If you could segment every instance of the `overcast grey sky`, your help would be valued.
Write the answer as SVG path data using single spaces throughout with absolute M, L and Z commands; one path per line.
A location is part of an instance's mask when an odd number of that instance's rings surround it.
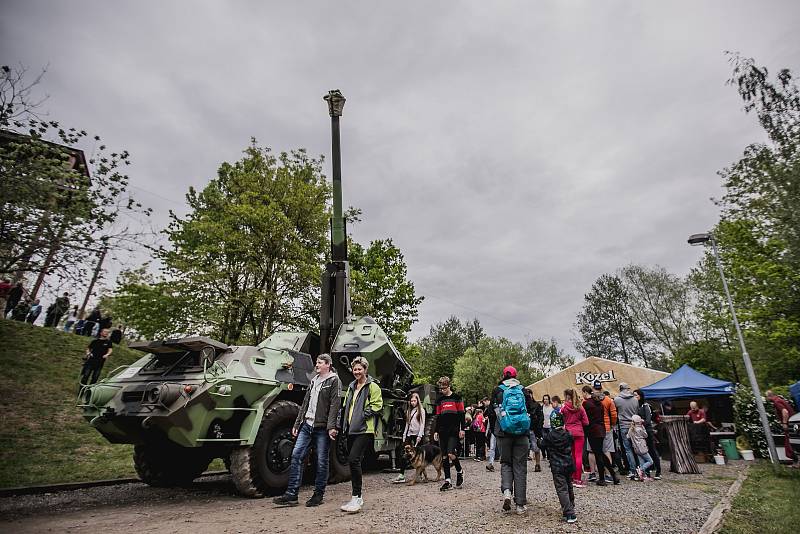
M 700 254 L 685 244 L 686 235 L 712 227 L 718 214 L 709 197 L 721 195 L 717 171 L 738 158 L 746 144 L 763 138 L 755 119 L 744 114 L 736 90 L 724 85 L 731 72 L 723 50 L 737 50 L 775 72 L 784 67 L 800 71 L 800 1 L 582 2 L 116 2 L 3 0 L 0 21 L 0 62 L 33 68 L 50 65 L 43 86 L 51 96 L 46 105 L 52 118 L 101 134 L 110 146 L 130 150 L 133 191 L 155 211 L 154 225 L 162 227 L 169 208 L 182 213 L 187 186 L 204 187 L 222 161 L 237 160 L 251 136 L 279 151 L 305 146 L 311 154 L 329 154 L 329 120 L 322 96 L 330 88 L 340 88 L 348 99 L 342 121 L 344 201 L 364 210 L 363 221 L 352 229 L 358 242 L 391 236 L 405 254 L 411 279 L 425 299 L 411 338 L 426 334 L 430 325 L 454 314 L 464 318 L 478 316 L 488 333 L 522 341 L 532 337 L 552 337 L 572 351 L 572 325 L 585 293 L 597 277 L 629 263 L 656 264 L 685 275 Z M 111 276 L 120 269 L 121 258 L 110 269 Z

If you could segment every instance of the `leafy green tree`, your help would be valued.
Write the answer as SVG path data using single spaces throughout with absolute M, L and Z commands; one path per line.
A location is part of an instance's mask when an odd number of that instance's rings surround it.
M 647 337 L 634 319 L 630 304 L 631 297 L 621 278 L 617 275 L 603 274 L 594 283 L 589 293 L 584 296 L 584 305 L 578 316 L 575 326 L 580 337 L 575 342 L 577 349 L 585 356 L 596 356 L 628 363 L 641 361 L 648 366 L 648 354 L 646 349 Z
M 526 345 L 525 350 L 528 367 L 542 376 L 548 376 L 574 364 L 575 362 L 573 356 L 565 354 L 563 350 L 559 348 L 555 339 L 534 339 Z
M 480 340 L 484 338 L 486 335 L 482 326 L 478 318 L 474 318 L 470 321 L 466 321 L 464 324 L 465 339 L 468 347 L 477 347 Z
M 258 343 L 274 330 L 315 328 L 318 318 L 319 282 L 328 241 L 328 203 L 331 193 L 321 169 L 321 161 L 310 157 L 302 149 L 274 156 L 269 148 L 259 147 L 254 139 L 238 162 L 221 164 L 217 176 L 200 193 L 191 188 L 186 198 L 191 210 L 184 218 L 172 213 L 170 226 L 165 231 L 171 245 L 159 252 L 171 289 L 198 304 L 185 310 L 193 316 L 189 324 L 207 324 L 217 338 L 226 343 Z
M 462 395 L 466 402 L 474 402 L 489 395 L 502 378 L 502 371 L 506 366 L 511 365 L 517 369 L 519 381 L 526 386 L 543 377 L 541 373 L 532 369 L 529 364 L 530 360 L 529 355 L 521 344 L 510 341 L 504 338 L 483 337 L 476 347 L 469 347 L 455 363 L 453 376 L 454 386 Z
M 456 360 L 463 355 L 467 347 L 466 330 L 463 323 L 456 316 L 452 316 L 445 321 L 432 325 L 428 335 L 419 340 L 418 344 L 420 348 L 419 369 L 419 374 L 431 378 L 434 382 L 441 376 L 453 377 L 453 371 Z
M 351 241 L 348 252 L 351 269 L 352 308 L 355 315 L 368 315 L 374 318 L 388 334 L 396 346 L 403 352 L 407 344 L 406 335 L 417 320 L 419 304 L 423 301 L 423 297 L 416 297 L 414 285 L 408 278 L 406 265 L 403 254 L 390 239 L 372 241 L 366 249 L 357 243 Z
M 28 83 L 25 78 L 26 68 L 1 67 L 0 72 L 0 190 L 4 191 L 0 199 L 0 273 L 13 273 L 19 276 L 32 272 L 40 272 L 47 263 L 49 273 L 79 276 L 87 248 L 99 248 L 102 244 L 113 248 L 136 237 L 124 227 L 114 227 L 121 213 L 149 215 L 149 211 L 128 194 L 129 177 L 122 171 L 129 163 L 129 153 L 124 150 L 112 151 L 103 144 L 99 136 L 90 136 L 86 131 L 67 127 L 54 120 L 43 120 L 36 112 L 42 101 L 32 97 L 34 88 L 41 79 L 41 75 Z M 78 149 L 89 143 L 94 144 L 93 157 L 86 162 Z

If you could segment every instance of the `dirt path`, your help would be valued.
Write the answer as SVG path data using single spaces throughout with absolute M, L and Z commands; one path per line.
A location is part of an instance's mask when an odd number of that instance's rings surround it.
M 571 532 L 665 532 L 674 533 L 698 531 L 714 506 L 736 478 L 741 465 L 723 466 L 703 465 L 703 475 L 676 475 L 666 472 L 664 480 L 650 483 L 623 482 L 620 486 L 576 488 L 577 525 L 564 525 L 546 465 L 542 473 L 528 473 L 529 512 L 526 516 L 506 515 L 500 509 L 499 470 L 493 473 L 485 471 L 483 463 L 469 461 L 465 464 L 467 476 L 464 489 L 441 493 L 436 483 L 420 484 L 412 487 L 387 483 L 392 474 L 369 474 L 364 479 L 365 505 L 362 513 L 350 516 L 339 511 L 339 506 L 349 499 L 349 483 L 329 487 L 323 505 L 318 508 L 274 508 L 269 499 L 250 500 L 237 497 L 228 476 L 205 479 L 186 489 L 158 489 L 139 484 L 90 489 L 49 495 L 0 499 L 0 529 L 6 532 L 134 533 L 163 532 L 213 533 L 290 532 L 421 532 Z M 308 497 L 311 488 L 302 488 L 301 503 Z

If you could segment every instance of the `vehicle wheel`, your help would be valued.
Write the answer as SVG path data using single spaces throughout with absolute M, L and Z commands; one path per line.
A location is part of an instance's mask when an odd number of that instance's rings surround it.
M 231 455 L 229 454 L 222 458 L 225 467 L 230 473 L 231 469 Z
M 348 461 L 348 452 L 346 440 L 346 436 L 340 434 L 335 441 L 332 442 L 329 451 L 329 483 L 333 484 L 348 481 L 350 480 L 350 471 Z
M 170 443 L 156 444 L 150 444 L 136 445 L 134 449 L 134 467 L 140 479 L 149 485 L 159 487 L 168 487 L 189 484 L 206 470 L 211 460 L 205 450 L 175 446 Z
M 234 449 L 230 456 L 230 469 L 234 483 L 240 494 L 250 497 L 260 497 L 279 494 L 284 491 L 288 483 L 289 470 L 294 442 L 291 432 L 292 427 L 299 411 L 299 405 L 290 401 L 277 401 L 267 409 L 262 419 L 254 444 L 250 446 Z

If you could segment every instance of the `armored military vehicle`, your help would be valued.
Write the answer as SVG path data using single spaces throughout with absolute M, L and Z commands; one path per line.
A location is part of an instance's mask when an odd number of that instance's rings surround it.
M 82 387 L 78 399 L 85 418 L 112 443 L 134 443 L 134 464 L 139 477 L 146 483 L 156 486 L 184 485 L 200 475 L 214 458 L 224 458 L 240 494 L 253 497 L 280 493 L 288 483 L 288 473 L 294 441 L 290 432 L 312 375 L 317 354 L 329 352 L 344 387 L 353 379 L 349 365 L 354 357 L 363 356 L 370 362 L 369 373 L 380 383 L 385 404 L 376 426 L 375 454 L 393 453 L 400 445 L 406 399 L 414 375 L 385 332 L 371 317 L 354 317 L 351 313 L 345 220 L 343 216 L 339 148 L 339 120 L 345 100 L 339 91 L 332 91 L 325 97 L 331 115 L 333 146 L 333 215 L 331 221 L 331 258 L 322 275 L 320 332 L 276 332 L 257 346 L 230 346 L 206 337 L 190 337 L 129 344 L 147 354 L 132 365 L 116 370 L 98 384 Z M 349 479 L 344 440 L 338 440 L 331 449 L 330 476 L 332 483 Z

